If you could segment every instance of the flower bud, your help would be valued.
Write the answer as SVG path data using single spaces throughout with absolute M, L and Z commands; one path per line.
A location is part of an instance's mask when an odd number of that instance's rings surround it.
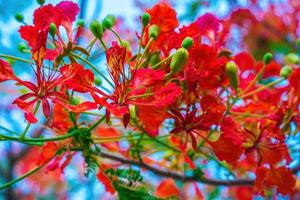
M 19 43 L 18 48 L 18 49 L 22 54 L 26 49 L 27 51 L 27 46 L 24 42 L 20 42 L 22 43 Z
M 90 29 L 93 34 L 97 39 L 101 39 L 103 35 L 103 29 L 101 23 L 96 20 L 94 20 L 90 25 Z
M 78 21 L 77 19 L 76 25 L 80 27 L 84 27 L 85 23 L 84 19 L 79 19 Z
M 95 76 L 94 82 L 96 86 L 101 86 L 102 84 L 102 80 L 96 77 Z
M 141 20 L 144 27 L 148 25 L 150 21 L 151 17 L 149 13 L 146 12 L 142 15 Z
M 153 66 L 160 62 L 161 61 L 160 56 L 160 54 L 158 53 L 154 53 L 156 54 L 151 55 L 150 60 L 151 61 L 149 61 L 151 66 Z M 158 68 L 161 66 L 159 65 L 156 67 Z
M 287 79 L 292 72 L 293 70 L 291 66 L 285 65 L 280 71 L 280 76 L 285 79 Z
M 294 53 L 290 53 L 285 56 L 285 60 L 287 64 L 294 64 L 298 63 L 300 59 L 298 55 Z
M 272 54 L 268 52 L 269 53 L 266 53 L 263 57 L 263 61 L 265 65 L 268 65 L 271 61 L 273 57 L 273 55 Z
M 53 37 L 54 37 L 57 31 L 56 25 L 53 23 L 51 23 L 49 27 L 49 34 Z
M 230 81 L 230 85 L 235 89 L 236 92 L 238 89 L 239 81 L 238 70 L 238 66 L 233 62 L 231 61 L 226 64 L 226 73 Z
M 43 5 L 45 4 L 45 0 L 36 0 L 37 3 L 42 6 Z
M 160 28 L 156 25 L 154 24 L 150 26 L 149 29 L 149 37 L 154 39 L 154 40 L 158 38 L 156 37 L 158 37 L 160 33 Z
M 188 49 L 193 46 L 194 42 L 193 38 L 189 37 L 185 37 L 185 38 L 182 42 L 181 46 L 186 49 Z
M 170 66 L 171 72 L 172 74 L 177 73 L 181 71 L 186 63 L 187 63 L 189 56 L 189 55 L 188 51 L 184 48 L 181 48 L 177 50 L 173 56 L 171 62 Z
M 112 15 L 108 15 L 103 19 L 102 23 L 103 29 L 111 29 L 116 23 L 116 18 Z
M 16 21 L 21 22 L 25 21 L 24 20 L 24 17 L 22 13 L 16 13 L 15 16 Z

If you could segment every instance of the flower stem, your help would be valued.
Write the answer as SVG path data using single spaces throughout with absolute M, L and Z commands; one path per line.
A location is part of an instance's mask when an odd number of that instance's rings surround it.
M 159 66 L 160 65 L 165 62 L 172 58 L 173 56 L 174 55 L 170 55 L 166 58 L 165 58 L 159 62 L 152 66 L 152 69 L 157 69 Z
M 253 95 L 265 89 L 273 86 L 279 83 L 285 79 L 279 78 L 281 79 L 278 79 L 265 85 L 261 87 L 256 89 L 256 90 L 253 91 L 243 95 L 238 98 L 245 98 Z
M 4 54 L 0 54 L 0 57 L 5 58 L 16 60 L 22 62 L 29 63 L 33 63 L 29 60 L 25 59 L 13 56 Z
M 46 165 L 46 162 L 45 164 L 38 166 L 31 170 L 21 176 L 6 183 L 0 186 L 0 190 L 2 190 L 13 185 L 14 184 L 24 179 L 34 173 L 38 171 Z
M 116 36 L 119 41 L 119 42 L 122 47 L 122 41 L 119 35 L 114 29 L 110 29 L 111 32 Z

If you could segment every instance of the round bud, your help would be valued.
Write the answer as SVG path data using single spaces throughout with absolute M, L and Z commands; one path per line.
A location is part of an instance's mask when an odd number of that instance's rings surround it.
M 18 48 L 18 49 L 22 54 L 26 49 L 27 51 L 27 46 L 24 42 L 20 42 L 22 43 L 19 43 Z
M 102 24 L 103 28 L 106 29 L 111 29 L 116 23 L 116 18 L 112 15 L 108 15 L 103 19 Z
M 22 13 L 16 13 L 15 16 L 16 21 L 21 22 L 25 21 L 24 20 L 24 17 Z
M 268 52 L 269 53 L 266 53 L 263 57 L 263 61 L 265 65 L 268 65 L 271 61 L 273 59 L 273 55 L 272 54 Z
M 280 76 L 285 79 L 287 79 L 292 72 L 293 70 L 291 66 L 286 65 L 282 68 L 281 68 L 280 72 Z
M 158 37 L 160 33 L 160 28 L 156 25 L 154 24 L 150 26 L 149 29 L 149 37 L 154 39 L 154 40 L 158 38 L 156 37 Z
M 156 54 L 151 55 L 150 60 L 151 61 L 149 61 L 151 66 L 153 66 L 160 62 L 161 61 L 160 56 L 160 54 L 158 53 L 154 53 Z M 159 65 L 155 68 L 159 68 L 161 66 Z
M 102 84 L 102 80 L 96 77 L 95 76 L 94 82 L 96 86 L 101 86 Z
M 193 38 L 189 37 L 185 37 L 185 38 L 182 42 L 181 46 L 186 49 L 188 49 L 193 46 L 194 42 Z
M 84 27 L 85 23 L 84 19 L 79 19 L 78 21 L 77 19 L 76 25 L 80 27 Z
M 37 3 L 42 6 L 43 5 L 45 4 L 45 0 L 36 0 Z
M 51 23 L 49 27 L 49 34 L 53 37 L 54 37 L 57 31 L 56 25 L 53 23 Z
M 102 26 L 99 21 L 95 20 L 90 24 L 90 29 L 93 34 L 96 38 L 101 39 L 103 35 L 103 30 Z
M 290 53 L 285 56 L 285 60 L 287 64 L 294 64 L 298 63 L 300 59 L 298 55 L 294 53 Z
M 239 81 L 238 70 L 238 66 L 232 61 L 231 61 L 226 64 L 226 73 L 230 81 L 230 85 L 237 91 L 238 89 Z
M 177 73 L 181 71 L 186 63 L 187 63 L 189 57 L 189 53 L 188 53 L 187 49 L 183 48 L 179 48 L 175 53 L 172 58 L 170 66 L 171 72 L 172 74 Z
M 144 27 L 148 25 L 150 21 L 151 17 L 149 13 L 146 12 L 142 15 L 141 20 Z

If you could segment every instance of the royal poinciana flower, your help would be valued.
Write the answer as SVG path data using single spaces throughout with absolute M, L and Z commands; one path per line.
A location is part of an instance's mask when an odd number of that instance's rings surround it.
M 199 17 L 195 16 L 194 21 L 181 26 L 174 8 L 168 2 L 160 2 L 145 11 L 141 18 L 142 30 L 133 32 L 128 28 L 122 32 L 124 22 L 110 14 L 101 21 L 94 20 L 89 28 L 95 38 L 86 45 L 77 42 L 84 27 L 81 19 L 75 28 L 71 27 L 79 12 L 78 4 L 65 0 L 55 5 L 50 4 L 41 6 L 34 12 L 33 25 L 22 25 L 18 31 L 31 48 L 31 61 L 26 60 L 1 53 L 0 57 L 22 61 L 31 66 L 33 73 L 32 79 L 24 80 L 17 76 L 8 61 L 0 60 L 0 82 L 11 82 L 26 89 L 12 102 L 25 113 L 25 119 L 30 123 L 38 122 L 36 113 L 41 105 L 43 113 L 47 120 L 42 129 L 47 131 L 47 135 L 36 138 L 24 135 L 31 130 L 29 125 L 19 137 L 1 124 L 0 142 L 5 140 L 42 147 L 30 165 L 33 170 L 27 168 L 28 158 L 20 161 L 25 174 L 19 180 L 44 167 L 46 173 L 62 174 L 71 161 L 76 165 L 79 161 L 73 156 L 80 154 L 84 163 L 84 176 L 95 175 L 104 186 L 106 191 L 113 195 L 117 193 L 131 199 L 156 197 L 167 198 L 174 196 L 191 200 L 195 195 L 199 200 L 216 193 L 210 191 L 210 187 L 199 187 L 196 182 L 218 186 L 238 186 L 230 189 L 228 195 L 238 199 L 250 199 L 255 195 L 292 195 L 296 187 L 296 173 L 300 170 L 299 166 L 293 166 L 297 161 L 297 147 L 300 118 L 299 110 L 300 90 L 300 75 L 298 49 L 293 46 L 293 53 L 283 59 L 281 55 L 267 53 L 256 55 L 260 50 L 271 47 L 274 42 L 283 41 L 288 33 L 292 32 L 293 37 L 283 43 L 295 42 L 297 33 L 296 19 L 285 10 L 286 20 L 277 16 L 273 6 L 269 7 L 267 12 L 259 11 L 259 16 L 254 15 L 254 9 L 238 9 L 231 14 L 229 19 L 220 19 L 211 13 L 205 13 Z M 250 48 L 251 54 L 244 49 L 232 48 L 231 34 L 230 30 L 233 24 L 243 27 L 248 30 L 238 30 L 246 34 L 244 40 Z M 150 188 L 143 179 L 142 174 L 144 169 L 166 177 L 154 188 Z M 94 62 L 89 55 L 100 52 L 98 42 L 102 45 L 106 60 L 106 68 Z M 215 171 L 230 174 L 219 179 Z M 300 8 L 294 4 L 290 8 L 298 12 Z M 251 0 L 253 8 L 261 8 Z M 107 84 L 102 84 L 102 79 L 96 75 L 101 75 Z M 256 41 L 247 40 L 254 35 Z M 219 170 L 211 170 L 216 164 Z M 152 195 L 145 191 L 157 191 Z M 268 29 L 277 30 L 277 35 Z M 13 149 L 12 158 L 18 149 Z M 134 170 L 131 165 L 143 170 Z M 192 189 L 194 196 L 188 194 Z M 289 19 L 292 26 L 287 26 Z M 263 57 L 261 61 L 254 58 Z M 13 181 L 0 188 L 10 185 Z
M 163 109 L 175 101 L 177 96 L 181 95 L 181 89 L 174 83 L 164 83 L 165 72 L 161 70 L 145 69 L 134 69 L 126 68 L 125 64 L 126 54 L 126 48 L 119 46 L 116 42 L 106 51 L 106 55 L 109 73 L 115 87 L 112 94 L 107 94 L 93 85 L 94 77 L 90 70 L 83 70 L 83 69 L 72 78 L 65 82 L 68 87 L 80 92 L 90 92 L 95 101 L 98 105 L 106 108 L 106 114 L 108 119 L 111 113 L 112 114 L 123 118 L 123 123 L 126 128 L 130 118 L 129 105 L 134 105 L 141 109 L 139 111 L 139 115 L 143 115 L 143 111 L 146 111 L 149 107 L 152 109 Z M 156 123 L 152 126 L 146 118 L 142 118 L 144 123 L 144 127 L 150 135 L 157 135 L 159 126 L 163 121 L 159 120 L 160 123 Z
M 62 1 L 56 5 L 48 4 L 39 8 L 35 10 L 34 14 L 33 25 L 25 25 L 20 27 L 19 31 L 22 38 L 27 41 L 31 49 L 33 58 L 37 63 L 37 65 L 41 65 L 43 59 L 53 60 L 61 53 L 63 49 L 67 49 L 69 44 L 76 43 L 78 37 L 82 30 L 83 29 L 79 26 L 76 34 L 73 40 L 72 24 L 75 20 L 76 17 L 79 12 L 79 8 L 77 4 L 70 1 Z M 54 24 L 56 28 L 56 35 L 58 36 L 56 41 L 53 41 L 54 47 L 48 49 L 47 41 L 49 30 L 51 24 Z M 68 44 L 63 41 L 63 35 L 59 31 L 60 26 L 66 30 L 68 39 Z
M 34 70 L 36 84 L 29 81 L 24 81 L 20 79 L 14 74 L 10 65 L 6 61 L 1 61 L 0 66 L 2 73 L 1 77 L 1 81 L 12 80 L 16 82 L 16 85 L 26 87 L 29 91 L 29 92 L 15 99 L 13 103 L 17 105 L 21 109 L 24 111 L 26 120 L 30 123 L 35 123 L 38 121 L 34 115 L 35 110 L 38 102 L 41 102 L 42 106 L 43 112 L 46 118 L 49 118 L 50 112 L 50 105 L 49 100 L 55 100 L 59 99 L 59 102 L 65 103 L 69 101 L 67 96 L 62 88 L 58 88 L 56 88 L 73 77 L 78 69 L 80 65 L 76 64 L 71 64 L 62 66 L 59 72 L 52 70 L 48 70 L 50 74 L 47 74 L 47 70 L 43 68 L 37 68 L 37 70 Z M 77 110 L 69 105 L 69 110 Z M 92 109 L 96 107 L 92 105 Z M 62 89 L 60 92 L 59 89 Z

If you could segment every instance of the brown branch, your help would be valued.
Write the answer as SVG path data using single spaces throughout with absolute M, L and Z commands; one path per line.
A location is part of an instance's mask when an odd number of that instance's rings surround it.
M 254 185 L 254 180 L 252 179 L 244 179 L 226 180 L 214 179 L 202 177 L 196 175 L 186 176 L 188 175 L 183 175 L 173 172 L 162 170 L 147 164 L 143 162 L 132 160 L 131 160 L 114 155 L 103 152 L 101 152 L 100 155 L 101 157 L 120 162 L 124 164 L 128 164 L 137 166 L 143 168 L 144 168 L 156 174 L 157 175 L 167 177 L 184 182 L 199 182 L 210 185 L 221 186 L 239 186 L 243 185 L 248 186 Z

